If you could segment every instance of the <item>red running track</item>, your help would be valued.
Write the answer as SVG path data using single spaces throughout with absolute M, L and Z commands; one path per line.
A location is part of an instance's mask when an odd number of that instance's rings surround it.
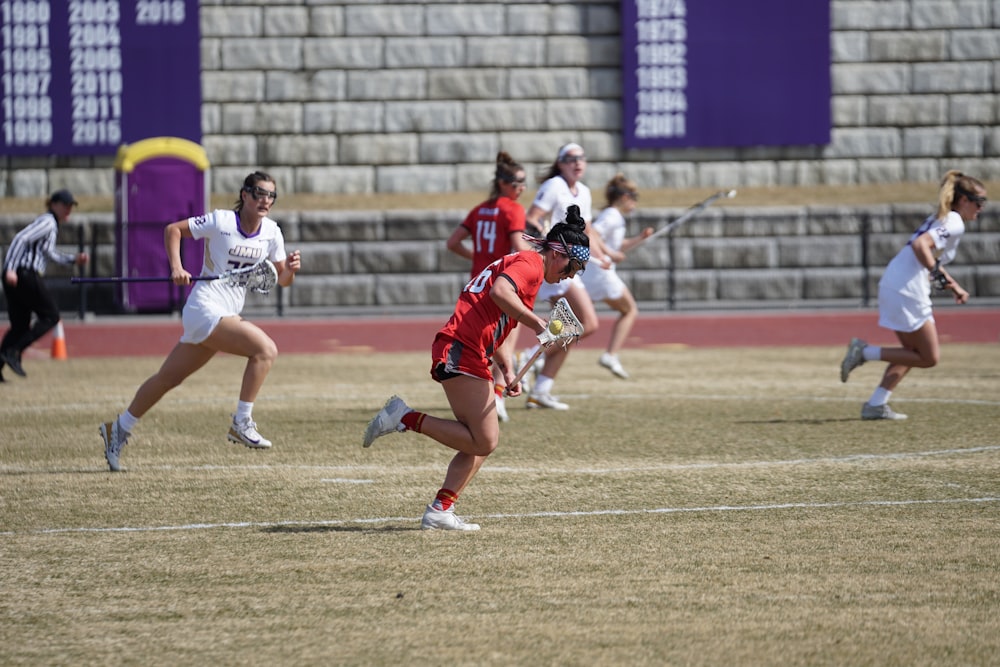
M 675 346 L 705 347 L 845 345 L 854 335 L 880 345 L 895 342 L 892 333 L 877 326 L 877 311 L 865 310 L 773 313 L 660 313 L 640 314 L 627 345 L 632 348 Z M 423 316 L 415 318 L 379 317 L 321 319 L 283 318 L 253 319 L 275 340 L 282 354 L 311 353 L 330 353 L 428 351 L 435 333 L 446 322 L 447 316 Z M 84 322 L 74 321 L 64 322 L 68 357 L 164 356 L 177 343 L 182 327 L 178 319 L 165 318 L 153 320 L 123 316 Z M 940 307 L 935 315 L 942 342 L 1000 343 L 1000 308 Z M 602 314 L 600 331 L 579 343 L 583 348 L 602 349 L 607 343 L 614 317 Z M 36 344 L 34 354 L 51 349 L 51 334 Z

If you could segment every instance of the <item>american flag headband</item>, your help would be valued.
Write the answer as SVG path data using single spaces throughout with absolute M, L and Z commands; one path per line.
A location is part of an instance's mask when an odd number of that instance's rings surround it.
M 522 234 L 522 238 L 538 250 L 542 250 L 550 248 L 572 259 L 585 263 L 589 261 L 590 257 L 590 252 L 588 247 L 581 245 L 574 245 L 566 243 L 560 234 L 560 241 L 552 241 L 545 239 L 539 239 L 527 234 Z

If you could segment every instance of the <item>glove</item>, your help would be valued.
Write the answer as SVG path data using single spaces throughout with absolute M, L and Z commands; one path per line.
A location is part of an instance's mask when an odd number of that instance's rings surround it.
M 939 290 L 946 290 L 948 285 L 948 278 L 940 268 L 940 261 L 936 261 L 933 269 L 930 273 L 930 277 L 933 285 Z
M 551 333 L 547 326 L 541 333 L 537 334 L 537 339 L 542 347 L 546 347 L 557 339 L 556 335 Z

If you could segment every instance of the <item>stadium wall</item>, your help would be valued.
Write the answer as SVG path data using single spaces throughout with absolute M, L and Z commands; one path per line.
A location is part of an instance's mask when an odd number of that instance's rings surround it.
M 503 148 L 534 171 L 550 163 L 558 146 L 572 139 L 583 144 L 591 158 L 587 182 L 601 184 L 621 169 L 645 188 L 735 187 L 935 182 L 947 168 L 960 168 L 985 180 L 1000 179 L 1000 0 L 831 0 L 832 138 L 830 145 L 726 149 L 622 150 L 619 2 L 580 0 L 573 2 L 411 2 L 290 0 L 264 5 L 257 0 L 203 0 L 200 4 L 203 142 L 212 165 L 212 187 L 216 193 L 232 193 L 251 167 L 273 172 L 285 193 L 367 193 L 480 191 L 492 175 L 494 155 Z M 68 187 L 78 195 L 111 195 L 114 187 L 113 157 L 24 157 L 0 156 L 0 197 L 43 197 L 57 187 Z

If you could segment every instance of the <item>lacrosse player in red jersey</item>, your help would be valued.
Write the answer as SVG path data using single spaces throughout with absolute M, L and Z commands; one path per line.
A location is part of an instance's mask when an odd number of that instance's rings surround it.
M 532 312 L 536 295 L 543 282 L 552 284 L 583 271 L 589 258 L 589 242 L 578 206 L 571 206 L 565 221 L 554 226 L 544 239 L 533 239 L 535 248 L 504 256 L 489 265 L 466 285 L 448 322 L 436 335 L 432 348 L 431 377 L 442 385 L 456 419 L 443 419 L 413 410 L 399 396 L 392 396 L 369 423 L 364 434 L 363 445 L 368 448 L 376 438 L 396 432 L 410 430 L 423 434 L 458 452 L 451 461 L 442 486 L 424 513 L 421 524 L 422 529 L 479 530 L 479 525 L 466 522 L 454 513 L 455 501 L 499 442 L 499 425 L 496 413 L 491 367 L 495 360 L 503 374 L 509 395 L 516 396 L 521 393 L 520 381 L 516 382 L 511 353 L 502 351 L 502 343 L 518 323 L 522 323 L 545 341 L 548 334 L 547 323 Z
M 490 263 L 507 254 L 530 249 L 530 245 L 522 238 L 525 227 L 525 211 L 517 201 L 526 188 L 526 176 L 524 168 L 505 152 L 497 154 L 495 174 L 488 199 L 472 209 L 462 223 L 456 228 L 447 241 L 446 246 L 450 251 L 472 261 L 471 278 L 476 278 Z M 501 421 L 509 421 L 504 399 L 506 383 L 498 366 L 494 364 L 493 372 L 497 415 Z M 516 351 L 517 330 L 514 330 L 497 351 L 497 355 L 512 354 Z M 471 249 L 463 242 L 469 237 L 473 240 Z
M 985 204 L 987 192 L 981 182 L 955 169 L 945 173 L 939 192 L 937 212 L 928 217 L 888 265 L 879 283 L 879 325 L 895 332 L 901 347 L 882 347 L 870 345 L 857 338 L 851 340 L 841 366 L 841 381 L 846 382 L 851 371 L 867 361 L 883 361 L 888 363 L 880 383 L 868 401 L 862 406 L 861 418 L 867 420 L 904 420 L 907 415 L 894 412 L 888 404 L 892 392 L 911 368 L 931 368 L 939 362 L 939 340 L 932 311 L 931 286 L 953 292 L 956 303 L 963 304 L 969 300 L 969 293 L 941 267 L 954 259 L 966 222 L 975 220 Z
M 276 344 L 262 329 L 240 317 L 247 289 L 221 280 L 196 281 L 182 310 L 183 334 L 158 371 L 140 386 L 128 408 L 114 420 L 101 425 L 100 430 L 105 446 L 105 457 L 111 471 L 119 471 L 121 451 L 139 419 L 167 393 L 204 365 L 219 351 L 247 358 L 237 408 L 227 435 L 230 441 L 257 449 L 270 448 L 272 443 L 260 435 L 252 418 L 253 403 L 277 355 Z M 277 195 L 274 178 L 257 170 L 246 177 L 233 210 L 222 209 L 169 224 L 165 229 L 165 242 L 173 284 L 181 286 L 192 284 L 191 275 L 181 264 L 180 247 L 182 238 L 205 239 L 202 275 L 217 275 L 228 270 L 254 265 L 265 260 L 273 262 L 278 275 L 277 284 L 289 287 L 301 266 L 300 251 L 286 254 L 283 236 L 276 222 L 268 217 Z

